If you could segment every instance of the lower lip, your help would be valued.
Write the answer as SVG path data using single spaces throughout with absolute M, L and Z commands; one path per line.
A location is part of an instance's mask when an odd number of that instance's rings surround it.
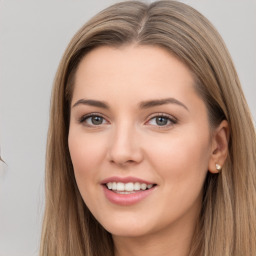
M 116 204 L 124 206 L 127 206 L 135 204 L 139 202 L 150 195 L 155 189 L 156 186 L 146 190 L 142 190 L 134 193 L 128 194 L 122 194 L 116 193 L 111 190 L 109 190 L 104 184 L 103 187 L 104 193 L 108 200 L 113 203 Z

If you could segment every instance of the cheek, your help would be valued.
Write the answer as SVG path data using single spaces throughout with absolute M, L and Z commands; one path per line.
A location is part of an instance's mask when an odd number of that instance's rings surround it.
M 97 139 L 93 137 L 95 136 L 90 136 L 76 132 L 71 130 L 69 134 L 69 138 L 68 141 L 71 158 L 73 164 L 74 170 L 78 185 L 82 182 L 84 183 L 90 179 L 96 179 L 97 169 L 99 169 L 104 157 L 104 150 L 106 147 L 103 140 Z
M 151 158 L 150 156 L 151 165 L 154 165 L 154 169 L 157 170 L 162 186 L 163 198 L 161 202 L 159 199 L 159 207 L 161 211 L 167 213 L 162 215 L 162 219 L 170 219 L 170 213 L 172 218 L 175 219 L 184 214 L 190 212 L 197 212 L 201 205 L 202 189 L 207 172 L 208 156 L 209 148 L 208 137 L 203 135 L 200 140 L 194 136 L 188 135 L 178 136 L 178 135 L 161 142 L 155 143 L 155 147 L 151 149 Z
M 190 132 L 185 132 L 181 134 L 174 134 L 174 136 L 170 136 L 169 138 L 165 138 L 154 143 L 154 147 L 151 147 L 150 156 L 151 165 L 153 165 L 155 170 L 159 170 L 159 174 L 165 183 L 170 182 L 173 188 L 180 186 L 180 188 L 192 185 L 196 185 L 201 187 L 205 177 L 207 170 L 209 158 L 209 138 L 207 133 L 203 134 L 197 134 L 190 130 Z

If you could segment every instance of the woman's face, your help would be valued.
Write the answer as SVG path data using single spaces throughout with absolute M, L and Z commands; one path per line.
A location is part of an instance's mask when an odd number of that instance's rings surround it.
M 158 232 L 171 230 L 178 226 L 180 230 L 193 226 L 201 208 L 202 188 L 207 173 L 211 152 L 211 139 L 206 107 L 203 101 L 195 91 L 193 77 L 188 68 L 164 49 L 151 46 L 139 46 L 132 45 L 119 48 L 100 47 L 87 54 L 81 62 L 76 73 L 75 84 L 71 106 L 70 128 L 68 142 L 75 175 L 78 187 L 85 203 L 98 221 L 111 233 L 115 236 L 144 236 Z

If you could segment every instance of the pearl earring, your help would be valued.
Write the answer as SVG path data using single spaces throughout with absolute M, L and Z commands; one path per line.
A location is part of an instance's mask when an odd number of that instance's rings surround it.
M 222 167 L 218 164 L 216 164 L 216 167 L 217 171 L 221 171 Z

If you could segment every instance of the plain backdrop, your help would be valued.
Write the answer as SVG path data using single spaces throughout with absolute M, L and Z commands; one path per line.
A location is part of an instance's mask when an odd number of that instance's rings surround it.
M 86 21 L 100 10 L 117 1 L 109 0 L 46 0 L 42 1 L 32 0 L 0 0 L 0 141 L 1 155 L 7 164 L 1 164 L 0 168 L 0 256 L 30 256 L 38 255 L 41 223 L 44 205 L 44 173 L 45 151 L 51 88 L 54 76 L 61 57 L 69 41 L 74 34 Z M 217 28 L 223 37 L 230 51 L 242 83 L 244 91 L 255 121 L 256 118 L 256 0 L 195 0 L 193 1 L 182 1 L 193 6 L 204 14 Z

